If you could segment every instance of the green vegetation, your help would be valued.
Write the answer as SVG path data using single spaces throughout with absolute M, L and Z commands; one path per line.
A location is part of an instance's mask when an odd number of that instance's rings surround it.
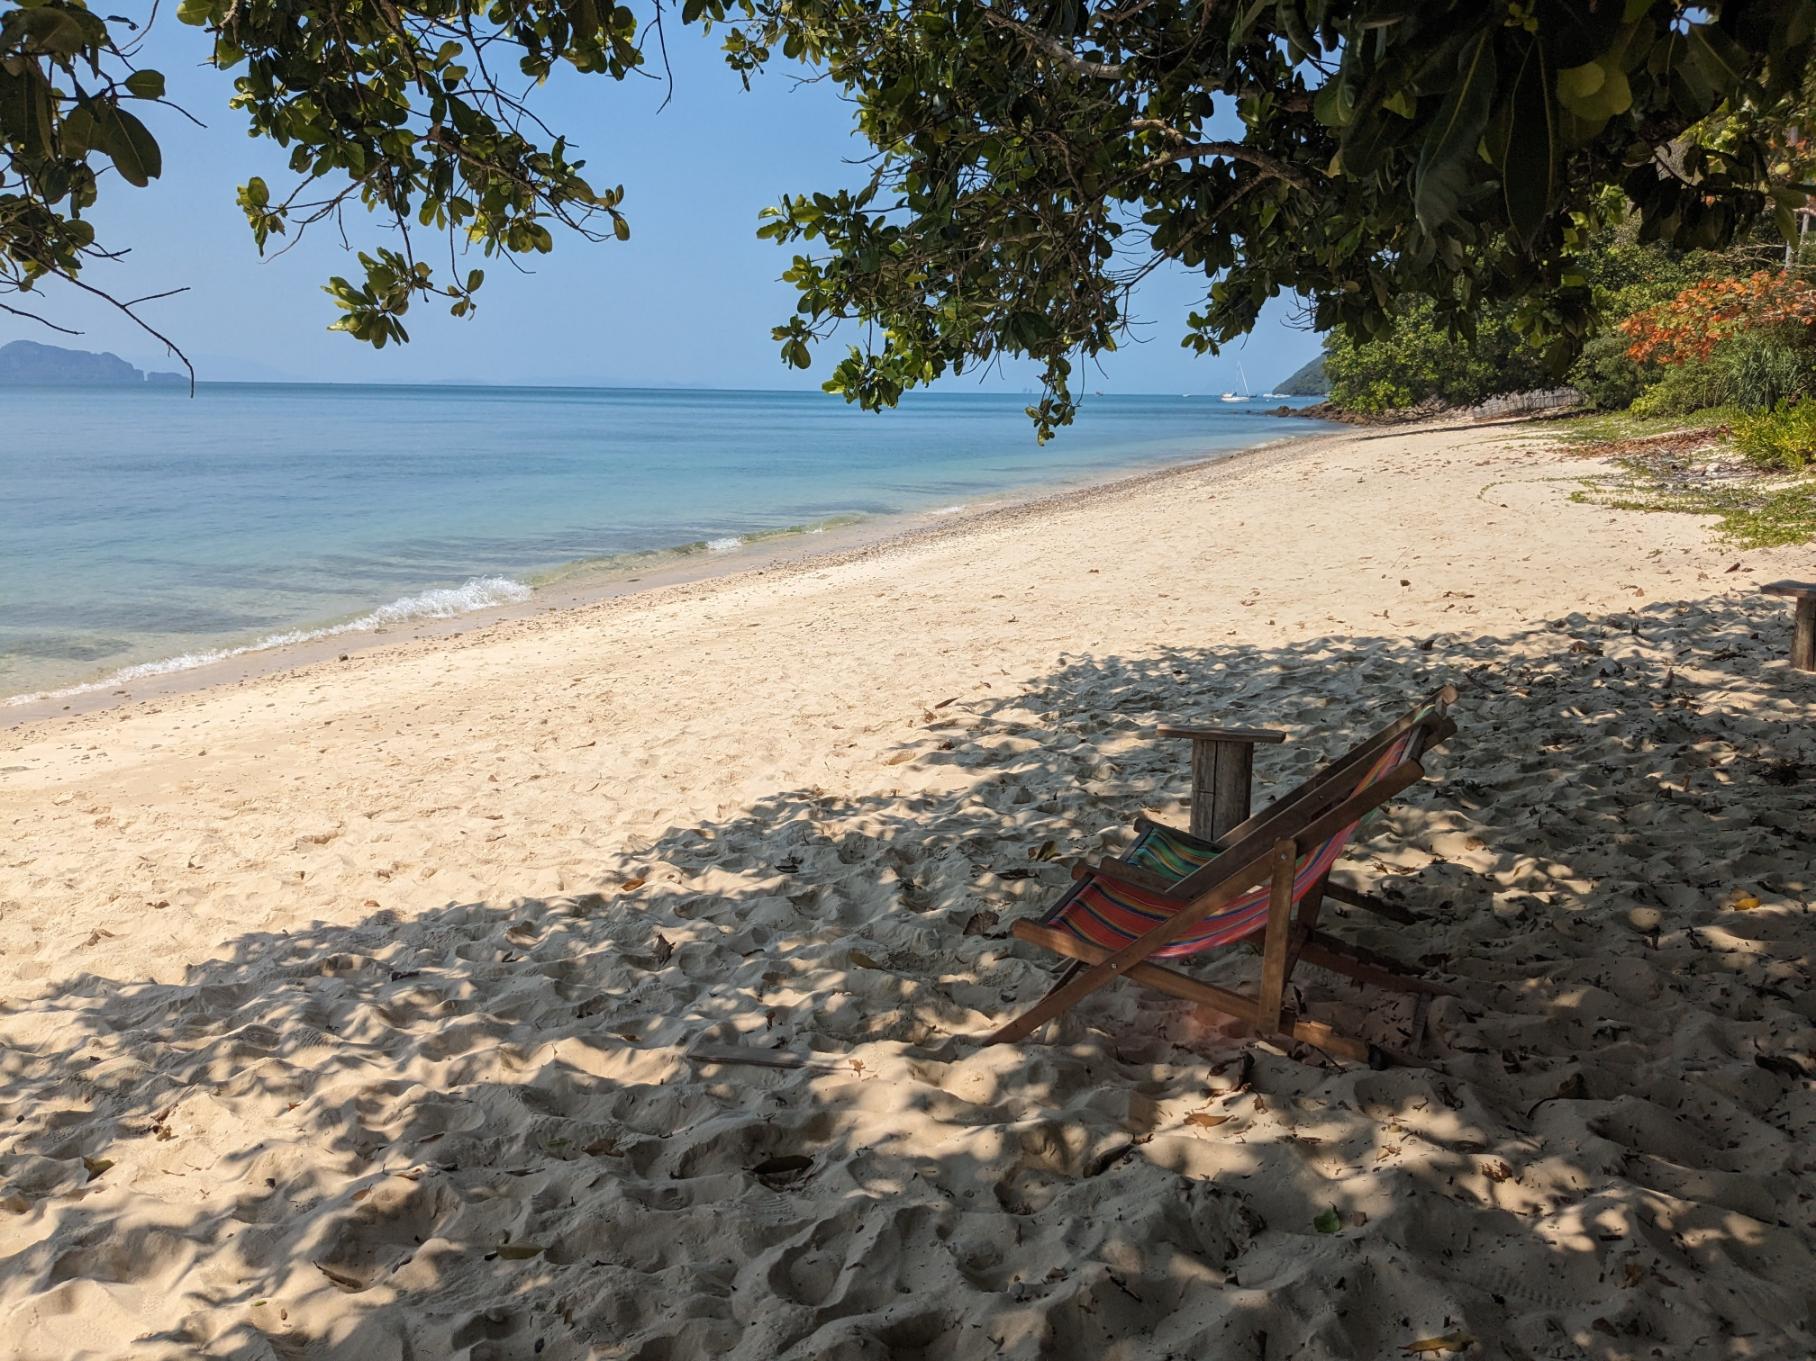
M 1273 391 L 1285 396 L 1325 396 L 1329 390 L 1329 380 L 1326 370 L 1326 357 L 1321 354 L 1294 372 L 1289 378 L 1274 386 Z
M 1248 331 L 1266 301 L 1287 291 L 1309 299 L 1318 326 L 1367 341 L 1417 299 L 1445 329 L 1505 307 L 1514 332 L 1558 373 L 1594 331 L 1594 289 L 1579 260 L 1604 191 L 1615 186 L 1633 203 L 1641 241 L 1718 249 L 1804 198 L 1775 160 L 1783 110 L 1804 81 L 1816 28 L 1811 0 L 1636 0 L 1592 5 L 1581 0 L 1253 0 L 1144 0 L 1134 5 L 962 0 L 572 0 L 182 0 L 174 17 L 207 33 L 196 53 L 235 77 L 234 109 L 252 134 L 289 148 L 289 183 L 248 179 L 238 197 L 259 249 L 362 206 L 389 230 L 353 277 L 328 282 L 339 329 L 374 346 L 403 340 L 410 305 L 431 300 L 464 317 L 486 277 L 469 260 L 549 251 L 559 231 L 602 242 L 630 234 L 622 195 L 537 116 L 543 83 L 564 71 L 621 79 L 652 66 L 683 24 L 709 28 L 747 80 L 776 58 L 806 63 L 842 90 L 875 154 L 860 188 L 784 196 L 760 231 L 798 251 L 785 274 L 799 300 L 774 335 L 785 363 L 807 367 L 817 342 L 858 334 L 825 386 L 871 408 L 942 375 L 1022 355 L 1042 367 L 1046 392 L 1033 414 L 1043 436 L 1073 417 L 1072 369 L 1128 335 L 1130 287 L 1165 261 L 1201 273 L 1206 294 L 1185 322 L 1185 344 L 1205 353 Z M 0 0 L 0 294 L 27 316 L 49 277 L 96 293 L 82 271 L 121 246 L 98 238 L 91 209 L 161 175 L 170 131 L 162 74 L 137 66 L 143 22 L 92 11 L 80 0 Z
M 1735 448 L 1756 465 L 1769 469 L 1803 472 L 1816 463 L 1816 401 L 1805 400 L 1797 403 L 1781 402 L 1769 411 L 1735 417 L 1732 429 Z

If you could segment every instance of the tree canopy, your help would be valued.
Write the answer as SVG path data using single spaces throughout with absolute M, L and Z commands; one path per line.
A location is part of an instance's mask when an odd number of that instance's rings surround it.
M 861 187 L 785 196 L 760 231 L 798 251 L 786 271 L 798 308 L 774 332 L 786 363 L 808 367 L 814 346 L 855 322 L 862 337 L 835 366 L 827 388 L 872 408 L 893 403 L 906 388 L 1012 355 L 1041 364 L 1047 391 L 1033 413 L 1043 435 L 1073 415 L 1072 368 L 1128 337 L 1130 289 L 1167 262 L 1203 273 L 1205 302 L 1185 320 L 1185 343 L 1208 352 L 1251 328 L 1269 297 L 1304 296 L 1317 326 L 1378 335 L 1407 299 L 1426 299 L 1445 325 L 1466 328 L 1485 305 L 1507 303 L 1534 344 L 1561 366 L 1586 335 L 1594 298 L 1574 259 L 1612 185 L 1635 207 L 1643 239 L 1719 248 L 1766 213 L 1801 207 L 1809 188 L 1786 130 L 1809 67 L 1816 0 L 1684 4 L 1674 0 L 1228 0 L 682 0 L 182 0 L 176 18 L 205 31 L 207 55 L 235 76 L 234 106 L 254 133 L 290 150 L 290 184 L 248 180 L 238 195 L 259 249 L 361 206 L 391 229 L 353 276 L 328 283 L 341 330 L 376 346 L 403 339 L 410 304 L 430 297 L 465 315 L 485 277 L 470 258 L 549 251 L 562 231 L 601 241 L 630 233 L 622 191 L 596 184 L 566 138 L 536 117 L 536 86 L 558 68 L 619 78 L 658 61 L 667 26 L 704 25 L 748 80 L 778 57 L 817 68 L 849 95 L 874 156 Z M 0 308 L 31 314 L 30 292 L 49 275 L 85 288 L 83 265 L 109 252 L 86 218 L 101 192 L 146 184 L 160 173 L 164 150 L 141 114 L 164 101 L 164 77 L 136 65 L 140 29 L 73 0 L 18 0 L 0 10 L 0 291 Z

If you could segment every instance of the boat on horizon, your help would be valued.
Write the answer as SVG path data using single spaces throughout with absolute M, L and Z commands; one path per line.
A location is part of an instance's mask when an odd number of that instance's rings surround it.
M 1246 372 L 1242 365 L 1238 362 L 1239 373 L 1241 374 L 1243 385 L 1243 392 L 1239 394 L 1227 391 L 1221 394 L 1220 401 L 1234 403 L 1244 403 L 1252 400 L 1253 394 L 1246 376 Z

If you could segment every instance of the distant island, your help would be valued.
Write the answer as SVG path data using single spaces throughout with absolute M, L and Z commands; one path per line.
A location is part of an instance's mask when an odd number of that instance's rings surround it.
M 188 384 L 187 376 L 172 372 L 144 372 L 114 354 L 83 351 L 19 340 L 0 347 L 0 386 L 128 386 Z
M 1325 358 L 1321 353 L 1272 390 L 1283 396 L 1326 396 L 1330 390 L 1325 368 Z

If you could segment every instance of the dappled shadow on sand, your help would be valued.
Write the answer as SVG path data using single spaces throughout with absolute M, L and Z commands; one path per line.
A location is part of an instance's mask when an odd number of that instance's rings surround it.
M 5 1103 L 0 1140 L 0 1356 L 140 1355 L 390 1358 L 1376 1357 L 1434 1338 L 1507 1357 L 1774 1356 L 1808 1353 L 1812 1230 L 1807 1139 L 1815 1112 L 1809 992 L 1814 679 L 1785 670 L 1782 620 L 1703 601 L 1542 625 L 1510 637 L 1365 638 L 1073 659 L 1018 694 L 938 702 L 863 793 L 792 789 L 721 822 L 673 830 L 596 868 L 597 891 L 241 936 L 174 986 L 84 975 L 0 1012 Z M 1211 1028 L 1187 1007 L 1117 984 L 1030 1045 L 979 1050 L 963 1039 L 1034 1000 L 1052 967 L 1005 931 L 1067 881 L 1066 857 L 1114 850 L 1138 811 L 1182 821 L 1184 753 L 1150 737 L 1159 719 L 1287 726 L 1294 740 L 1263 755 L 1263 786 L 1287 784 L 1444 678 L 1461 684 L 1460 731 L 1427 785 L 1379 828 L 1345 873 L 1424 914 L 1412 929 L 1336 917 L 1336 931 L 1424 963 L 1463 992 L 1433 1009 L 1427 1066 L 1372 1073 Z M 1396 1023 L 1391 1003 L 1305 968 L 1300 1005 L 1362 1028 Z M 804 1056 L 794 1069 L 698 1061 L 689 1046 Z M 1238 949 L 1206 974 L 1234 982 L 1255 965 Z

